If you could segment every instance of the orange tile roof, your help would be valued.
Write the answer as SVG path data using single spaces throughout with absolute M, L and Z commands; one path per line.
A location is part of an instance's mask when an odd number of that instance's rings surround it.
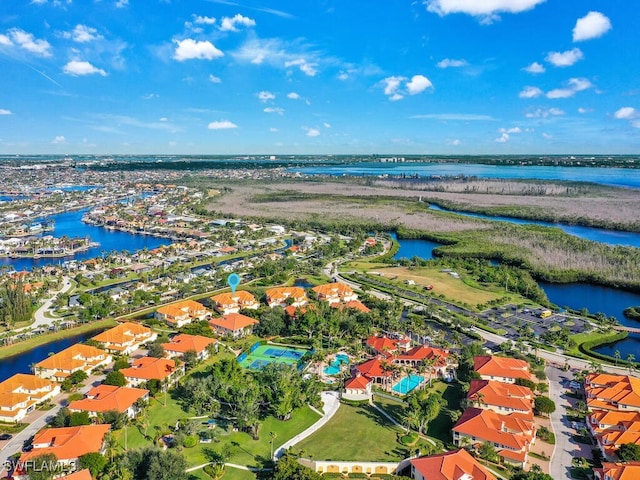
M 618 405 L 626 405 L 635 408 L 640 408 L 640 378 L 627 375 L 597 374 L 589 374 L 585 379 L 585 390 L 587 398 L 587 403 L 590 408 L 618 409 Z
M 186 352 L 190 350 L 196 351 L 196 353 L 200 353 L 205 350 L 208 346 L 217 342 L 217 340 L 215 339 L 198 335 L 180 334 L 173 337 L 169 343 L 163 343 L 162 345 L 165 351 L 170 352 L 176 352 L 184 354 Z
M 52 381 L 38 377 L 38 376 L 27 374 L 16 374 L 8 379 L 0 383 L 0 392 L 13 392 L 18 389 L 30 391 L 33 391 L 51 388 L 55 385 Z
M 481 375 L 488 376 L 511 378 L 517 378 L 533 380 L 533 376 L 529 373 L 529 365 L 526 361 L 512 358 L 493 356 L 476 356 L 474 359 L 474 370 Z
M 149 393 L 149 391 L 144 389 L 125 387 L 121 387 L 106 385 L 100 385 L 91 389 L 86 395 L 87 398 L 70 402 L 68 408 L 73 411 L 75 410 L 91 412 L 105 412 L 111 410 L 116 410 L 121 413 L 127 411 L 135 402 Z
M 305 290 L 301 287 L 292 286 L 294 287 L 285 287 L 271 288 L 266 290 L 265 293 L 267 298 L 267 302 L 270 306 L 273 303 L 279 304 L 285 302 L 289 298 L 299 301 L 307 300 L 306 294 Z
M 364 313 L 368 313 L 371 311 L 368 307 L 358 300 L 352 300 L 342 303 L 335 303 L 331 304 L 332 307 L 341 309 L 348 308 L 358 310 Z
M 410 461 L 417 471 L 421 474 L 423 478 L 430 480 L 458 480 L 462 478 L 466 475 L 473 480 L 496 480 L 496 477 L 475 460 L 465 449 L 414 459 Z
M 338 282 L 316 286 L 311 289 L 321 296 L 343 296 L 352 294 L 353 290 L 348 285 Z
M 395 352 L 397 349 L 397 340 L 391 339 L 385 335 L 379 336 L 372 335 L 367 338 L 366 342 L 367 346 L 371 347 L 375 351 L 381 354 L 386 354 Z
M 75 472 L 71 474 L 64 476 L 63 478 L 71 479 L 72 480 L 92 480 L 91 474 L 89 470 L 88 469 L 84 469 Z
M 520 411 L 528 412 L 533 419 L 533 394 L 530 388 L 496 381 L 484 380 L 477 380 L 471 380 L 467 398 L 473 401 L 478 400 L 484 405 L 504 407 Z
M 47 453 L 53 453 L 59 461 L 78 458 L 85 454 L 100 451 L 106 434 L 110 431 L 110 424 L 100 425 L 86 425 L 73 427 L 53 428 L 46 428 L 38 432 L 34 437 L 33 442 L 34 448 L 29 452 L 24 452 L 19 458 L 21 463 Z M 47 447 L 39 448 L 39 444 L 49 445 Z
M 401 360 L 429 360 L 433 359 L 437 362 L 433 365 L 442 367 L 446 365 L 446 360 L 449 356 L 449 353 L 443 350 L 425 345 L 422 345 L 411 348 L 408 352 L 397 355 L 396 359 Z
M 384 370 L 382 366 L 386 363 L 379 358 L 373 358 L 355 367 L 361 374 L 369 378 L 380 377 L 388 377 L 392 375 L 392 371 Z
M 176 364 L 174 360 L 168 359 L 163 359 L 148 357 L 143 357 L 133 361 L 132 367 L 120 370 L 125 377 L 148 380 L 152 379 L 163 380 L 171 375 L 176 369 Z
M 237 313 L 232 313 L 220 318 L 214 318 L 209 321 L 210 325 L 230 331 L 237 331 L 259 323 L 259 321 L 250 317 Z
M 293 305 L 289 305 L 284 308 L 286 314 L 290 316 L 290 317 L 294 317 L 298 315 L 298 314 L 303 315 L 306 313 L 307 309 L 306 307 L 297 307 Z
M 140 341 L 153 334 L 151 329 L 140 324 L 131 322 L 125 322 L 95 336 L 92 339 L 98 342 L 106 344 L 118 344 L 120 345 L 133 343 L 137 340 Z
M 516 415 L 502 415 L 489 410 L 484 410 L 476 408 L 467 408 L 453 428 L 454 432 L 470 436 L 501 445 L 508 448 L 518 450 L 527 449 L 533 438 L 535 428 L 533 422 L 524 419 Z
M 602 468 L 594 469 L 594 472 L 599 480 L 604 480 L 605 475 L 612 480 L 636 480 L 640 478 L 640 461 L 634 461 L 626 463 L 616 463 L 602 462 Z
M 256 302 L 255 298 L 249 291 L 239 290 L 234 293 L 230 292 L 223 293 L 210 297 L 217 305 L 223 306 L 233 306 L 245 304 L 252 304 Z
M 54 370 L 73 370 L 82 368 L 99 363 L 109 355 L 106 351 L 90 346 L 82 344 L 76 344 L 35 364 L 36 369 L 40 368 Z
M 371 382 L 371 380 L 360 374 L 359 374 L 354 377 L 346 381 L 344 385 L 346 389 L 354 389 L 365 390 Z

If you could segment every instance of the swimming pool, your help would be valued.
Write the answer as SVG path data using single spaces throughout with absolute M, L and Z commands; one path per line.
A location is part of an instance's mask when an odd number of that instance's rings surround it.
M 403 378 L 392 387 L 393 391 L 400 394 L 405 395 L 423 383 L 425 377 L 422 376 L 412 374 L 407 377 Z
M 341 365 L 345 364 L 345 365 L 349 363 L 349 357 L 344 354 L 338 354 L 333 362 L 323 370 L 324 374 L 329 375 L 337 375 L 340 373 L 340 369 Z

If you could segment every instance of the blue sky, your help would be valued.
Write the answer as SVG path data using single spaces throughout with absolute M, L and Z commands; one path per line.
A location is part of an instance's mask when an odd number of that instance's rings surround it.
M 635 0 L 340 0 L 292 1 L 160 0 L 0 0 L 0 153 L 108 153 L 211 154 L 256 153 L 268 154 L 343 153 L 505 154 L 514 153 L 640 153 L 640 31 L 637 27 L 640 5 Z

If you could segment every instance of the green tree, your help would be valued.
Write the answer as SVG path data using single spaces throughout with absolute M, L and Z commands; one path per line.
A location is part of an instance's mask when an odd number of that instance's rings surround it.
M 126 385 L 126 379 L 123 373 L 114 370 L 108 373 L 104 379 L 103 384 L 113 386 L 122 387 Z
M 92 422 L 87 411 L 82 411 L 80 412 L 74 412 L 70 414 L 69 419 L 69 426 L 73 427 L 74 426 L 88 425 Z
M 274 469 L 271 480 L 322 480 L 323 477 L 318 473 L 298 463 L 296 458 L 289 454 L 286 454 L 280 458 Z
M 545 415 L 551 414 L 556 410 L 556 406 L 554 402 L 549 398 L 545 396 L 536 396 L 534 402 L 534 409 L 539 413 Z
M 482 459 L 493 462 L 497 461 L 499 457 L 498 456 L 496 448 L 489 442 L 483 442 L 478 449 L 478 454 Z
M 625 443 L 620 446 L 616 453 L 619 459 L 624 462 L 636 461 L 640 461 L 640 445 L 633 443 Z
M 130 366 L 128 357 L 119 357 L 115 362 L 113 367 L 113 371 L 118 371 L 122 369 L 127 368 Z
M 158 342 L 154 342 L 149 345 L 148 354 L 149 357 L 158 358 L 164 358 L 165 355 L 165 351 L 161 343 Z
M 195 350 L 191 349 L 192 350 L 187 350 L 184 354 L 182 360 L 184 361 L 186 369 L 189 370 L 196 366 L 199 362 L 198 354 Z
M 96 452 L 92 452 L 83 455 L 79 457 L 79 469 L 89 469 L 91 474 L 92 478 L 96 478 L 104 469 L 107 463 L 107 459 L 101 454 Z
M 77 385 L 81 383 L 87 379 L 88 377 L 87 373 L 82 370 L 77 370 L 73 372 L 72 372 L 68 378 L 73 386 Z
M 34 457 L 25 468 L 27 474 L 30 480 L 49 480 L 62 471 L 57 464 L 58 460 L 54 453 L 47 453 Z

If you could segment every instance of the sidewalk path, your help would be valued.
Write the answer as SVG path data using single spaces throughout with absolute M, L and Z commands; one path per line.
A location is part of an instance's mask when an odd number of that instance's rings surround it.
M 19 328 L 14 330 L 14 333 L 29 329 L 36 329 L 40 327 L 48 328 L 56 320 L 61 320 L 58 318 L 51 318 L 46 316 L 46 314 L 51 308 L 53 303 L 59 294 L 68 292 L 72 287 L 72 283 L 69 278 L 65 276 L 63 279 L 63 284 L 62 288 L 45 301 L 43 305 L 34 313 L 34 322 L 26 327 Z

